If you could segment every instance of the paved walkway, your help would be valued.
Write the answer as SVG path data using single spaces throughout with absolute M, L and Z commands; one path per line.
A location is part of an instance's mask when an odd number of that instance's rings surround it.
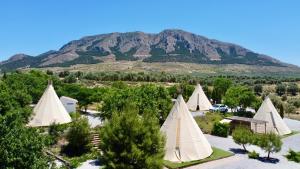
M 211 145 L 228 151 L 234 152 L 236 155 L 232 157 L 216 161 L 209 162 L 204 164 L 202 164 L 195 166 L 189 167 L 186 169 L 300 169 L 300 164 L 288 161 L 283 155 L 286 155 L 289 149 L 294 149 L 292 150 L 300 151 L 300 133 L 286 138 L 282 140 L 283 142 L 282 150 L 278 153 L 272 154 L 270 156 L 279 160 L 277 163 L 270 163 L 264 162 L 257 160 L 249 159 L 247 155 L 240 152 L 241 146 L 234 143 L 231 137 L 227 138 L 223 138 L 209 135 L 206 136 Z M 300 131 L 300 122 L 295 120 L 284 119 L 287 124 L 291 130 Z M 267 156 L 267 154 L 258 147 L 254 146 L 247 146 L 247 149 L 251 151 L 254 150 L 260 153 L 261 156 Z
M 249 159 L 247 155 L 240 152 L 241 146 L 235 144 L 231 137 L 225 138 L 218 137 L 210 135 L 205 135 L 212 146 L 220 148 L 224 150 L 230 151 L 235 153 L 235 156 L 230 157 L 225 159 L 214 161 L 198 165 L 186 168 L 187 169 L 300 169 L 300 164 L 288 161 L 283 155 L 286 155 L 289 149 L 292 149 L 296 151 L 300 151 L 300 133 L 283 139 L 283 144 L 282 149 L 279 153 L 271 154 L 271 157 L 276 158 L 280 161 L 276 163 L 268 163 L 257 160 Z M 101 165 L 94 160 L 89 160 L 81 165 L 78 169 L 98 169 Z M 284 119 L 284 120 L 291 130 L 300 131 L 300 121 L 292 120 L 288 119 Z M 260 153 L 261 156 L 266 156 L 266 153 L 262 151 L 259 147 L 253 146 L 247 146 L 247 149 L 251 151 L 254 150 Z

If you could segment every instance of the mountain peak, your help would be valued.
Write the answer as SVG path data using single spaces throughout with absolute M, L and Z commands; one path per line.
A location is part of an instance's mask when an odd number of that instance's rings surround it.
M 138 31 L 122 33 L 118 32 L 88 36 L 82 38 L 78 40 L 74 40 L 64 45 L 57 51 L 50 51 L 34 57 L 30 57 L 24 54 L 19 54 L 12 57 L 7 61 L 2 63 L 0 67 L 2 69 L 14 69 L 18 67 L 13 64 L 6 65 L 5 63 L 19 63 L 15 65 L 22 66 L 26 63 L 33 67 L 62 66 L 68 66 L 76 64 L 90 64 L 102 62 L 121 60 L 140 60 L 144 62 L 183 62 L 213 64 L 239 64 L 273 66 L 286 66 L 285 64 L 269 56 L 256 53 L 250 50 L 237 45 L 207 38 L 203 36 L 194 34 L 180 29 L 166 29 L 156 34 L 151 34 Z

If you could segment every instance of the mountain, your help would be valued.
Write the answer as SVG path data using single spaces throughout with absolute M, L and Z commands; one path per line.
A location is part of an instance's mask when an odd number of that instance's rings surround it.
M 145 62 L 181 62 L 205 64 L 242 64 L 251 65 L 274 66 L 290 66 L 271 57 L 261 54 L 259 54 L 235 44 L 223 42 L 198 35 L 181 30 L 173 29 L 168 29 L 156 34 L 150 34 L 142 32 L 114 33 L 96 35 L 84 37 L 78 40 L 71 41 L 63 46 L 57 51 L 50 51 L 34 57 L 24 54 L 18 54 L 13 56 L 9 59 L 0 63 L 0 70 L 11 70 L 23 67 L 64 67 L 79 64 L 93 64 L 103 62 L 111 62 L 123 60 L 128 60 L 132 61 L 139 60 Z

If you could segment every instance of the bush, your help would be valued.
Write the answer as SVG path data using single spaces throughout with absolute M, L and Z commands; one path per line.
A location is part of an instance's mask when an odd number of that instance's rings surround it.
M 221 121 L 223 118 L 221 114 L 219 113 L 213 112 L 215 113 L 209 112 L 204 115 L 206 116 L 196 117 L 195 118 L 195 119 L 198 125 L 204 133 L 211 134 L 212 132 L 212 128 L 213 130 L 214 123 Z
M 90 146 L 91 135 L 90 130 L 90 126 L 87 118 L 80 118 L 73 122 L 73 123 L 70 128 L 68 133 L 67 134 L 67 139 L 69 143 L 64 149 L 64 152 L 69 156 L 79 156 L 89 151 L 91 147 Z
M 223 137 L 228 137 L 229 133 L 229 124 L 227 124 L 223 123 L 218 122 L 214 123 L 214 125 L 212 131 L 212 135 Z
M 285 94 L 287 89 L 286 85 L 282 84 L 277 84 L 276 89 L 276 93 L 280 96 L 281 96 Z
M 258 153 L 254 151 L 248 153 L 248 157 L 251 159 L 258 159 L 259 157 L 259 153 Z
M 299 87 L 298 87 L 297 83 L 292 83 L 288 85 L 287 90 L 288 93 L 294 96 L 296 96 L 299 91 Z
M 50 125 L 48 129 L 48 133 L 50 137 L 50 143 L 51 145 L 56 144 L 59 138 L 59 137 L 63 132 L 66 128 L 66 125 L 61 125 L 53 123 L 53 124 Z
M 234 116 L 245 117 L 249 118 L 253 118 L 254 114 L 250 111 L 236 111 L 238 112 L 234 112 Z
M 296 152 L 292 150 L 289 150 L 288 156 L 287 154 L 286 157 L 289 161 L 293 161 L 299 163 L 300 163 L 300 152 Z

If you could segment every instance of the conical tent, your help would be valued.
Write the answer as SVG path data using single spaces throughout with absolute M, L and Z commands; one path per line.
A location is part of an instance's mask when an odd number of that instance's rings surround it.
M 274 106 L 270 98 L 268 96 L 264 101 L 259 109 L 253 118 L 254 119 L 259 120 L 263 120 L 267 122 L 266 125 L 267 126 L 260 126 L 258 127 L 253 124 L 251 126 L 252 130 L 255 130 L 256 128 L 256 132 L 261 133 L 266 133 L 264 132 L 270 133 L 268 132 L 273 132 L 279 135 L 284 135 L 289 134 L 292 132 L 291 131 L 285 123 Z
M 42 96 L 41 98 L 35 107 L 33 111 L 33 115 L 32 119 L 28 124 L 28 126 L 34 127 L 43 126 L 49 126 L 54 123 L 57 124 L 62 124 L 71 122 L 71 118 L 70 116 L 61 102 L 56 93 L 52 85 L 53 84 L 49 84 Z
M 212 105 L 205 94 L 200 84 L 197 84 L 193 93 L 189 99 L 187 103 L 189 110 L 194 111 L 199 111 L 197 110 L 205 111 L 210 110 L 208 109 L 212 108 Z
M 166 138 L 166 153 L 164 159 L 173 162 L 185 162 L 203 159 L 208 157 L 212 154 L 213 150 L 212 150 L 211 146 L 198 126 L 196 122 L 189 111 L 188 108 L 181 95 L 179 95 L 172 109 L 164 123 L 161 128 L 161 132 L 165 134 Z

